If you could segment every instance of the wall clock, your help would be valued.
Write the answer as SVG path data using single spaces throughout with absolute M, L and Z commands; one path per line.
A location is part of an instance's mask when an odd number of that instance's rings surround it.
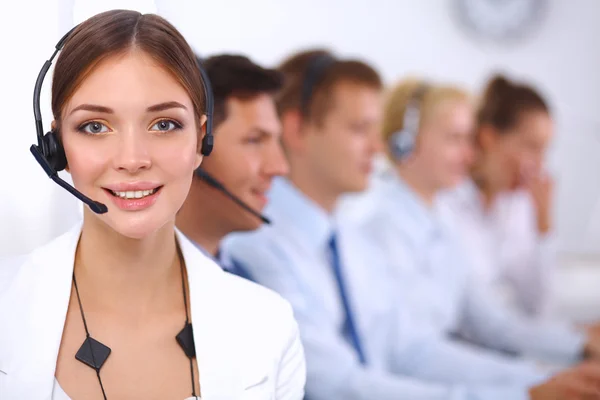
M 548 0 L 453 0 L 453 10 L 460 23 L 476 36 L 485 40 L 501 43 L 515 42 L 524 38 L 534 30 L 544 18 L 548 7 Z

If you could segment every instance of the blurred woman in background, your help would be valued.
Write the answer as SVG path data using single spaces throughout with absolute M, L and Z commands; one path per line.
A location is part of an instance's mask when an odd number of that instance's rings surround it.
M 461 221 L 462 231 L 471 261 L 481 282 L 490 285 L 503 302 L 523 314 L 538 317 L 547 312 L 549 307 L 549 282 L 554 268 L 551 221 L 552 180 L 544 168 L 546 152 L 553 135 L 553 121 L 546 101 L 531 87 L 512 82 L 501 76 L 496 76 L 487 84 L 478 115 L 476 138 L 476 155 L 470 179 L 458 189 L 444 196 L 444 200 Z
M 579 361 L 583 353 L 595 354 L 597 340 L 584 334 L 565 324 L 539 322 L 532 318 L 521 316 L 505 306 L 491 293 L 474 272 L 471 253 L 481 251 L 470 244 L 471 237 L 467 237 L 467 248 L 462 241 L 460 228 L 469 217 L 455 214 L 439 197 L 442 192 L 456 187 L 467 179 L 474 159 L 473 140 L 476 123 L 474 105 L 466 92 L 456 87 L 409 80 L 402 82 L 393 88 L 385 108 L 383 126 L 383 134 L 393 168 L 382 184 L 375 187 L 371 194 L 374 210 L 362 224 L 368 240 L 374 240 L 373 251 L 384 255 L 390 268 L 390 276 L 397 284 L 399 295 L 414 319 L 414 323 L 422 324 L 450 338 L 458 336 L 488 348 L 566 364 Z

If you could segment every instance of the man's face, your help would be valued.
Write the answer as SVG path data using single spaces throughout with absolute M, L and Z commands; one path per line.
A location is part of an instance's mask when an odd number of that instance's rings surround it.
M 223 184 L 226 188 L 259 213 L 263 210 L 267 202 L 266 194 L 274 177 L 287 174 L 288 168 L 280 143 L 281 128 L 273 99 L 269 94 L 262 94 L 250 99 L 229 98 L 226 104 L 226 119 L 214 130 L 214 149 L 210 156 L 204 159 L 202 168 Z M 261 221 L 220 192 L 214 190 L 215 202 L 214 212 L 219 214 L 223 221 L 222 225 L 229 227 L 231 231 L 244 231 L 257 229 L 260 225 Z
M 340 82 L 333 89 L 330 102 L 330 108 L 320 124 L 312 128 L 305 138 L 308 160 L 315 182 L 320 182 L 321 190 L 327 190 L 334 197 L 347 193 L 366 190 L 372 169 L 374 155 L 381 150 L 381 143 L 380 126 L 382 115 L 382 102 L 381 91 L 363 84 Z

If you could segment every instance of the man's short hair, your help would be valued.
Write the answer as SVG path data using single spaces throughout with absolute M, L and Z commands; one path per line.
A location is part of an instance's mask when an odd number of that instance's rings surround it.
M 326 50 L 308 50 L 293 55 L 288 58 L 277 69 L 284 74 L 285 80 L 283 88 L 279 91 L 276 97 L 277 108 L 280 115 L 290 110 L 298 110 L 302 112 L 303 90 L 309 67 L 317 58 L 329 57 L 334 60 L 327 64 L 321 75 L 313 84 L 311 97 L 307 100 L 305 117 L 320 122 L 331 107 L 331 91 L 338 83 L 345 82 L 354 83 L 377 89 L 383 89 L 383 82 L 378 72 L 371 66 L 361 60 L 352 60 L 336 59 L 332 53 Z
M 274 95 L 283 86 L 283 74 L 275 69 L 264 68 L 242 55 L 222 54 L 198 60 L 203 66 L 209 78 L 212 87 L 214 99 L 213 124 L 215 128 L 227 118 L 226 102 L 230 97 L 244 100 L 253 98 L 264 93 Z

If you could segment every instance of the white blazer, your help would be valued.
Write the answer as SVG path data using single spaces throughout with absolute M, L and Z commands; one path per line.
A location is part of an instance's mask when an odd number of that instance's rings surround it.
M 202 400 L 238 399 L 243 400 L 299 400 L 303 398 L 306 375 L 304 352 L 299 337 L 298 328 L 289 304 L 273 291 L 225 272 L 214 262 L 203 254 L 180 232 L 175 231 L 187 266 L 191 310 Z M 55 376 L 55 368 L 71 291 L 75 251 L 81 232 L 81 223 L 68 232 L 26 256 L 4 260 L 0 265 L 0 399 L 51 399 Z

